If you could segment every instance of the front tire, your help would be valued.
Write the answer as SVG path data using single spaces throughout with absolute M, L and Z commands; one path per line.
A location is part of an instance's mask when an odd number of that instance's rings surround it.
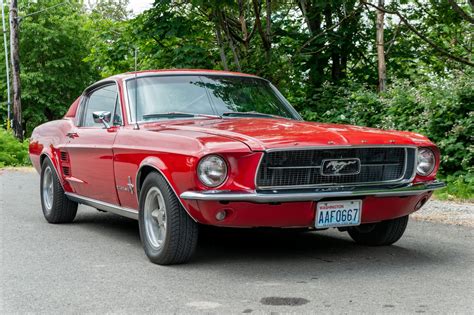
M 64 192 L 52 162 L 46 158 L 42 164 L 41 176 L 40 191 L 42 208 L 45 219 L 50 223 L 56 224 L 57 223 L 69 223 L 73 221 L 76 215 L 78 204 L 68 199 Z
M 196 249 L 198 236 L 198 225 L 186 212 L 180 203 L 174 192 L 163 177 L 163 176 L 157 173 L 150 173 L 146 178 L 144 182 L 140 193 L 139 222 L 140 237 L 146 254 L 151 262 L 162 265 L 167 265 L 185 263 L 191 259 Z
M 385 246 L 390 245 L 398 241 L 404 233 L 408 222 L 408 215 L 406 216 L 373 224 L 366 224 L 356 227 L 352 227 L 348 229 L 348 233 L 355 242 L 359 244 L 371 246 Z

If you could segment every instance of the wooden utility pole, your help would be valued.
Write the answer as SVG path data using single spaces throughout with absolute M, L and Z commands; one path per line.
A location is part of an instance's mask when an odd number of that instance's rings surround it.
M 13 98 L 13 123 L 12 128 L 16 137 L 22 141 L 23 139 L 22 112 L 21 107 L 21 93 L 20 70 L 19 43 L 19 25 L 20 21 L 18 17 L 18 0 L 11 0 L 10 7 L 10 36 L 11 54 L 12 76 Z
M 378 91 L 381 92 L 385 91 L 386 87 L 386 67 L 384 47 L 384 11 L 381 11 L 384 9 L 384 0 L 378 0 L 378 6 L 381 10 L 376 9 L 376 45 L 377 49 L 378 69 Z

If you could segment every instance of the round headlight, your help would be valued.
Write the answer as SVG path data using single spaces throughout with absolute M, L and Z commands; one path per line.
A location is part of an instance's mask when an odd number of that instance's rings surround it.
M 432 150 L 431 150 L 427 148 L 422 148 L 418 150 L 417 163 L 417 173 L 422 176 L 426 176 L 431 174 L 435 167 L 436 162 L 435 160 L 435 156 Z
M 210 155 L 203 158 L 199 163 L 197 169 L 199 180 L 205 185 L 209 187 L 216 187 L 220 185 L 224 182 L 227 177 L 227 167 L 226 163 L 223 158 L 217 155 Z

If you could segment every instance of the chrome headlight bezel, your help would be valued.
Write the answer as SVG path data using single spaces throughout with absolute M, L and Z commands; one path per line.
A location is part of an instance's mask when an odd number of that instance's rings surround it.
M 419 148 L 417 153 L 416 168 L 416 173 L 421 176 L 428 176 L 432 174 L 436 166 L 436 156 L 432 149 L 426 148 Z
M 197 175 L 200 182 L 204 185 L 208 187 L 214 188 L 219 186 L 223 184 L 227 180 L 228 174 L 228 169 L 227 164 L 224 158 L 219 155 L 213 154 L 202 157 L 197 166 Z

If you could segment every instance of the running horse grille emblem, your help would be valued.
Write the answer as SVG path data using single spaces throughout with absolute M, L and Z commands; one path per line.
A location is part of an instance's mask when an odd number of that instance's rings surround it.
M 321 174 L 325 176 L 350 175 L 354 175 L 360 173 L 360 167 L 361 167 L 359 159 L 353 158 L 355 159 L 343 159 L 327 160 L 323 160 L 321 170 Z

